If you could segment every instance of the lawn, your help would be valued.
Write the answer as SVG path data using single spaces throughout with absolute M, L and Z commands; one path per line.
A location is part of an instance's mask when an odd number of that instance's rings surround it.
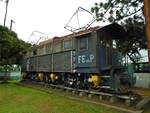
M 103 107 L 96 105 L 80 102 L 71 100 L 57 96 L 53 94 L 50 94 L 35 90 L 27 88 L 13 84 L 0 84 L 0 113 L 122 113 L 115 110 Z

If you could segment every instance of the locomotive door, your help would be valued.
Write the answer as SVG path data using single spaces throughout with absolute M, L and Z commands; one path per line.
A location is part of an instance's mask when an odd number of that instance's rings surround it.
M 112 65 L 112 55 L 113 51 L 112 46 L 112 40 L 107 38 L 101 38 L 100 41 L 100 46 L 98 47 L 99 49 L 98 48 L 99 52 L 100 66 L 104 67 L 102 66 L 108 66 Z
M 27 62 L 26 68 L 28 72 L 29 71 L 30 71 L 29 67 L 30 69 L 30 59 L 28 57 Z

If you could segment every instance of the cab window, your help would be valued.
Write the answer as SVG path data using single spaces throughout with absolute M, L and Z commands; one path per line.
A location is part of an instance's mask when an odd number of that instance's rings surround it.
M 117 47 L 116 42 L 117 41 L 113 40 L 113 48 L 116 49 Z
M 87 38 L 83 37 L 85 38 L 80 38 L 79 41 L 79 50 L 84 50 L 88 49 L 88 38 L 86 37 Z
M 102 47 L 106 47 L 111 48 L 112 47 L 112 43 L 111 40 L 102 39 L 100 40 L 100 44 Z

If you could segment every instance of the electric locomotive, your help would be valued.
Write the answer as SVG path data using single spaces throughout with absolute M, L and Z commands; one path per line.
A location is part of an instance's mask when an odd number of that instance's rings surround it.
M 51 39 L 41 42 L 40 44 L 27 49 L 22 52 L 23 56 L 22 65 L 22 75 L 25 79 L 29 79 L 37 81 L 40 81 L 52 84 L 68 87 L 80 89 L 94 89 L 100 91 L 108 91 L 114 93 L 128 93 L 129 89 L 136 81 L 130 76 L 128 74 L 124 66 L 122 66 L 121 56 L 116 47 L 115 40 L 120 40 L 125 39 L 126 35 L 126 31 L 120 25 L 116 24 L 111 24 L 103 27 L 96 27 L 74 33 L 66 36 L 60 37 L 55 37 Z

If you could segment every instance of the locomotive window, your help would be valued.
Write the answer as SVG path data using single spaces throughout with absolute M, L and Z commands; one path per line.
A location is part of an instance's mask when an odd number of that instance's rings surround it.
M 102 47 L 106 47 L 111 48 L 112 47 L 112 43 L 111 40 L 107 40 L 103 39 L 104 40 L 100 40 L 100 44 Z
M 44 53 L 44 47 L 42 48 L 40 48 L 40 55 L 43 55 Z
M 116 48 L 117 44 L 116 46 L 116 42 L 117 41 L 113 40 L 113 48 Z
M 51 45 L 49 44 L 47 45 L 46 46 L 46 54 L 50 54 L 51 52 Z
M 35 48 L 33 51 L 33 55 L 37 55 L 37 50 Z
M 30 53 L 30 58 L 32 55 L 32 51 L 30 51 L 29 55 Z
M 30 51 L 28 51 L 27 56 L 27 57 L 31 57 L 32 56 L 32 52 Z
M 105 47 L 106 46 L 106 42 L 103 40 L 100 41 L 101 46 Z
M 108 40 L 106 43 L 106 47 L 111 48 L 112 46 L 111 40 Z
M 27 55 L 27 57 L 30 57 L 30 52 L 28 50 Z
M 70 50 L 72 47 L 72 40 L 68 40 L 64 41 L 64 50 Z
M 40 49 L 37 49 L 37 55 L 40 55 Z
M 40 55 L 44 54 L 43 53 L 43 51 L 41 47 L 40 49 Z
M 55 52 L 60 52 L 61 50 L 61 43 L 57 43 L 53 46 L 55 46 L 54 49 Z
M 80 51 L 81 50 L 84 50 L 88 48 L 88 38 L 83 37 L 85 38 L 80 38 L 79 43 L 80 41 L 79 46 Z

